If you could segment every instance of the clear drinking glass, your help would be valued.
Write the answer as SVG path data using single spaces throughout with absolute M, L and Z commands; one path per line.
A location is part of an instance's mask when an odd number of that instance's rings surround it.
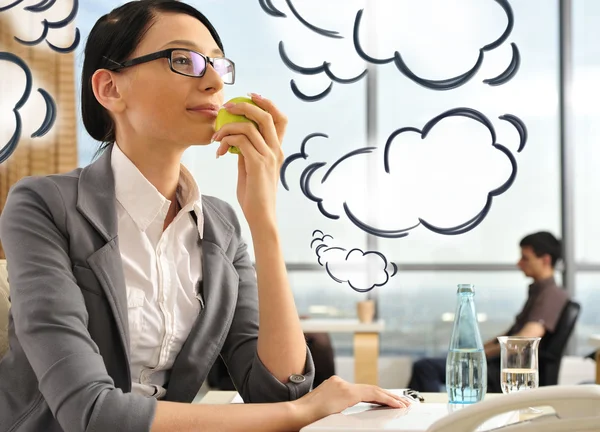
M 504 394 L 534 389 L 539 386 L 539 377 L 538 348 L 541 338 L 537 337 L 524 337 L 505 336 L 497 338 L 500 344 L 501 352 L 501 387 Z M 540 411 L 529 407 L 529 413 L 539 412 Z

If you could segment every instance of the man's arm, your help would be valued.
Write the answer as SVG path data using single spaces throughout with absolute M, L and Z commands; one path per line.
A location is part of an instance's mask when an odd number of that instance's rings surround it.
M 516 325 L 510 326 L 512 327 L 502 334 L 500 334 L 484 343 L 484 350 L 487 359 L 499 356 L 500 352 L 499 342 L 497 338 L 503 336 L 510 335 L 513 330 L 515 326 Z
M 540 322 L 531 321 L 526 323 L 524 327 L 518 332 L 510 336 L 521 337 L 543 337 L 545 333 L 545 328 Z M 484 350 L 487 359 L 491 358 L 496 357 L 500 355 L 500 345 L 496 339 L 490 339 L 484 346 Z
M 500 346 L 496 338 L 494 338 L 485 343 L 484 347 L 484 351 L 487 359 L 493 358 L 494 357 L 498 357 L 500 354 Z M 503 335 L 499 335 L 499 337 L 501 336 Z
M 544 337 L 546 330 L 543 324 L 535 321 L 531 321 L 526 323 L 522 330 L 512 336 L 527 337 Z

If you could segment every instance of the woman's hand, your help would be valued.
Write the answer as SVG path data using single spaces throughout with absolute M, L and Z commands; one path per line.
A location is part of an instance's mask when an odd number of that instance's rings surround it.
M 394 408 L 406 408 L 410 406 L 412 402 L 408 398 L 396 395 L 377 386 L 360 384 L 351 384 L 336 376 L 333 376 L 325 381 L 315 389 L 296 401 L 291 402 L 298 410 L 301 419 L 309 424 L 329 415 L 337 413 L 360 402 L 366 402 L 375 404 L 384 405 Z
M 229 123 L 223 126 L 212 139 L 221 142 L 217 152 L 217 157 L 224 155 L 230 146 L 236 146 L 241 152 L 238 161 L 238 177 L 237 194 L 238 200 L 251 229 L 258 224 L 266 222 L 275 224 L 275 211 L 276 195 L 280 173 L 280 169 L 284 159 L 281 144 L 287 124 L 287 119 L 275 106 L 271 101 L 252 93 L 252 99 L 257 106 L 247 103 L 240 103 L 224 106 L 230 113 L 245 116 L 258 124 L 258 129 L 250 122 Z

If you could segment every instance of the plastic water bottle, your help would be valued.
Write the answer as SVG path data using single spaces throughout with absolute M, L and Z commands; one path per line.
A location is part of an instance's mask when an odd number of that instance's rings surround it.
M 478 326 L 474 300 L 474 284 L 460 284 L 458 288 L 457 295 L 458 299 L 453 328 L 446 365 L 446 387 L 450 404 L 471 404 L 482 400 L 487 390 L 487 365 L 481 337 Z

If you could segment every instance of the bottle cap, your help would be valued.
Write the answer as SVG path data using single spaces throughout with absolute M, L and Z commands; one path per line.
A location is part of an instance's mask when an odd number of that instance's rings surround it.
M 458 284 L 458 288 L 457 292 L 460 293 L 474 293 L 474 285 L 472 284 Z

